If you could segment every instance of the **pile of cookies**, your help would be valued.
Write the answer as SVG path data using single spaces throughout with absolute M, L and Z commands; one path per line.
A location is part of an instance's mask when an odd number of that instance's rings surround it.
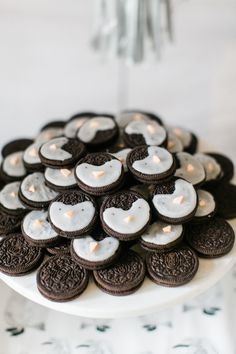
M 80 295 L 86 288 L 91 274 L 100 290 L 113 295 L 127 295 L 136 291 L 142 284 L 146 275 L 156 284 L 171 287 L 185 284 L 193 278 L 198 269 L 198 257 L 214 258 L 225 255 L 232 249 L 234 242 L 234 231 L 225 219 L 236 217 L 236 187 L 230 183 L 234 173 L 232 161 L 222 154 L 197 152 L 198 138 L 185 128 L 167 126 L 156 114 L 140 111 L 124 111 L 116 116 L 86 112 L 77 114 L 66 121 L 54 121 L 44 126 L 34 140 L 20 139 L 12 141 L 3 147 L 0 174 L 0 271 L 11 276 L 22 276 L 37 269 L 37 286 L 42 295 L 53 301 L 68 301 Z

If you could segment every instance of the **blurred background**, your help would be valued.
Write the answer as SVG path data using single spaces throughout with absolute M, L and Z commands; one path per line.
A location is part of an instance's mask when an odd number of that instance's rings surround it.
M 156 112 L 169 123 L 187 126 L 208 141 L 234 158 L 233 152 L 236 147 L 235 133 L 236 97 L 236 0 L 173 0 L 174 30 L 174 43 L 166 42 L 162 50 L 160 61 L 146 60 L 138 65 L 125 67 L 117 58 L 105 58 L 93 51 L 90 44 L 93 30 L 95 0 L 48 0 L 0 0 L 0 115 L 1 123 L 0 136 L 2 144 L 15 136 L 33 135 L 43 123 L 52 118 L 66 118 L 78 111 L 86 109 L 114 111 L 128 107 L 145 109 Z M 123 98 L 120 92 L 121 84 L 124 89 Z

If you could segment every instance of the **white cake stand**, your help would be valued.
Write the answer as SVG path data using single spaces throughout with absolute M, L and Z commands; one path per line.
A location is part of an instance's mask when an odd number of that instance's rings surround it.
M 64 303 L 58 303 L 50 301 L 44 298 L 39 292 L 36 285 L 36 272 L 20 277 L 10 277 L 0 273 L 0 278 L 10 287 L 23 296 L 39 304 L 58 311 L 79 316 L 97 318 L 113 318 L 130 317 L 150 313 L 167 308 L 196 296 L 210 288 L 224 276 L 236 262 L 236 242 L 234 247 L 229 254 L 223 257 L 214 259 L 200 259 L 199 269 L 194 279 L 189 283 L 183 286 L 175 288 L 167 288 L 159 286 L 146 279 L 141 288 L 135 293 L 129 296 L 119 297 L 108 295 L 99 290 L 91 279 L 87 290 L 79 297 L 72 301 Z M 236 219 L 230 222 L 236 233 Z

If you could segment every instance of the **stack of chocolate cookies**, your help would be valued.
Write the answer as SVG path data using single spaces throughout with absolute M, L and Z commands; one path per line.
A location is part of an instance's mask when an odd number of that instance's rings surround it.
M 182 285 L 192 280 L 198 269 L 198 257 L 221 257 L 232 249 L 234 242 L 234 231 L 225 219 L 236 217 L 236 187 L 230 183 L 235 171 L 231 160 L 222 154 L 197 152 L 198 138 L 185 128 L 167 126 L 156 114 L 140 111 L 125 111 L 116 116 L 86 112 L 76 114 L 67 121 L 53 121 L 42 128 L 35 139 L 21 139 L 12 141 L 3 147 L 0 174 L 0 271 L 11 276 L 22 276 L 37 269 L 37 286 L 42 295 L 53 301 L 69 301 L 80 295 L 87 287 L 90 275 L 101 290 L 112 295 L 127 295 L 136 291 L 142 284 L 146 275 L 158 285 L 171 287 Z

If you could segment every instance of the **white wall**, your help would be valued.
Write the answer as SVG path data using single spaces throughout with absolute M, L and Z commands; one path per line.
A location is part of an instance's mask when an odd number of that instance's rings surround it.
M 104 64 L 98 56 L 93 54 L 89 46 L 92 22 L 92 0 L 20 0 L 0 0 L 0 138 L 2 143 L 15 136 L 35 133 L 38 126 L 48 119 L 55 117 L 67 117 L 76 111 L 86 109 L 110 110 L 114 111 L 118 108 L 117 89 L 119 77 L 119 68 L 116 60 L 107 60 Z M 126 69 L 128 90 L 127 105 L 154 110 L 171 123 L 185 124 L 212 142 L 216 141 L 216 146 L 229 152 L 232 157 L 236 146 L 235 134 L 236 96 L 236 0 L 172 0 L 175 5 L 175 43 L 165 45 L 161 62 L 155 63 L 147 62 L 136 67 Z

